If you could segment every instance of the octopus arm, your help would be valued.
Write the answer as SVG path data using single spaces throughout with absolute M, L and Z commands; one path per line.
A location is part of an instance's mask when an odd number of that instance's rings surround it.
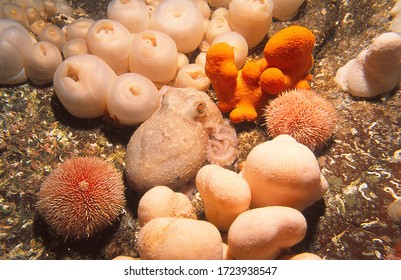
M 235 160 L 238 154 L 238 140 L 236 132 L 234 128 L 227 119 L 225 119 L 214 128 L 214 132 L 211 136 L 208 142 L 206 154 L 208 162 L 212 164 L 216 164 L 222 166 L 227 166 L 232 164 Z

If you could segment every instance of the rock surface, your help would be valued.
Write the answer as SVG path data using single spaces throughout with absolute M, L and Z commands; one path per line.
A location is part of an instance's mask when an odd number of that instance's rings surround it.
M 401 91 L 397 89 L 388 94 L 372 100 L 353 98 L 338 87 L 333 80 L 337 69 L 370 45 L 373 39 L 389 29 L 391 19 L 389 13 L 395 1 L 384 0 L 342 1 L 338 0 L 308 0 L 302 5 L 298 14 L 293 20 L 286 22 L 274 21 L 269 36 L 285 27 L 294 24 L 304 25 L 313 31 L 317 39 L 315 50 L 312 89 L 331 101 L 339 112 L 338 129 L 329 145 L 316 153 L 323 173 L 329 184 L 329 191 L 322 200 L 303 212 L 308 222 L 308 231 L 305 240 L 292 249 L 291 253 L 310 252 L 327 259 L 383 259 L 390 251 L 396 240 L 401 234 L 401 228 L 390 219 L 387 213 L 387 206 L 401 195 L 401 117 L 399 113 L 401 106 Z M 92 240 L 70 243 L 56 238 L 36 215 L 36 195 L 45 176 L 61 162 L 70 156 L 93 155 L 113 160 L 120 170 L 124 169 L 125 148 L 135 128 L 129 127 L 115 128 L 100 119 L 90 120 L 79 120 L 69 115 L 55 96 L 53 86 L 35 87 L 27 83 L 18 86 L 10 87 L 1 86 L 0 133 L 0 259 L 111 259 L 119 255 L 138 256 L 135 245 L 138 226 L 135 215 L 139 197 L 127 190 L 127 213 L 122 218 L 120 224 Z M 239 133 L 239 163 L 256 144 L 268 139 L 264 127 L 259 124 L 242 124 L 235 127 Z M 73 6 L 82 8 L 94 19 L 104 18 L 109 0 L 92 1 L 72 0 Z M 263 52 L 263 44 L 253 50 L 257 57 Z

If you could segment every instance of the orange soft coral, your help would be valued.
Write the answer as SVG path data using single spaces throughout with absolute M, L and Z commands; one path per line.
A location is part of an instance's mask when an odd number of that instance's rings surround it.
M 299 26 L 293 26 L 281 30 L 268 41 L 264 50 L 264 58 L 246 63 L 241 70 L 238 71 L 234 63 L 234 53 L 231 47 L 225 43 L 219 43 L 211 46 L 207 53 L 205 71 L 217 95 L 219 108 L 223 112 L 230 112 L 230 120 L 235 123 L 246 121 L 255 121 L 272 94 L 276 95 L 284 91 L 292 89 L 310 89 L 309 82 L 312 77 L 309 72 L 311 70 L 313 63 L 312 53 L 315 41 L 314 35 L 307 28 Z
M 315 38 L 312 32 L 305 27 L 297 26 L 291 26 L 276 33 L 267 43 L 264 49 L 264 54 L 268 67 L 262 74 L 260 78 L 260 84 L 263 90 L 271 94 L 278 94 L 284 91 L 292 89 L 310 89 L 309 82 L 312 78 L 309 72 L 311 70 L 313 63 L 312 53 L 315 42 Z
M 238 71 L 234 63 L 234 54 L 232 49 L 227 43 L 218 43 L 211 46 L 207 53 L 205 71 L 210 80 L 217 95 L 219 108 L 223 112 L 230 112 L 230 120 L 235 123 L 239 123 L 245 121 L 254 121 L 259 114 L 267 98 L 260 87 L 259 82 L 260 75 L 266 68 L 266 63 L 264 59 L 256 61 L 251 61 L 245 64 L 242 70 Z

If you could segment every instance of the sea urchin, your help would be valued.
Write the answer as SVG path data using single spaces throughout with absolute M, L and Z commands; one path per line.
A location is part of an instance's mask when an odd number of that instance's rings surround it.
M 49 175 L 43 183 L 38 194 L 38 198 L 37 209 L 46 222 L 59 235 L 67 239 L 73 239 L 90 238 L 96 233 L 104 229 L 116 219 L 123 212 L 125 200 L 123 182 L 120 174 L 113 165 L 99 158 L 91 157 L 75 157 L 67 160 Z
M 325 99 L 317 95 L 317 93 L 311 90 L 302 89 L 300 90 L 292 90 L 284 93 L 270 102 L 265 111 L 265 118 L 268 132 L 270 136 L 275 137 L 281 134 L 287 134 L 291 136 L 300 143 L 310 148 L 312 151 L 324 144 L 333 133 L 337 119 L 335 108 Z

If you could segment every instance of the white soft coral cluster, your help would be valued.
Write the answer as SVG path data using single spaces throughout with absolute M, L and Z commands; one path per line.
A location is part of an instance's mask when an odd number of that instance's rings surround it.
M 397 1 L 389 12 L 392 18 L 390 28 L 391 31 L 401 33 L 401 1 Z
M 298 258 L 297 256 L 283 256 L 286 250 L 304 239 L 307 229 L 307 222 L 301 211 L 312 205 L 324 195 L 328 188 L 327 182 L 321 173 L 317 160 L 312 152 L 305 146 L 297 142 L 288 135 L 281 135 L 272 140 L 257 145 L 249 154 L 242 170 L 239 174 L 221 166 L 211 164 L 203 166 L 196 174 L 196 186 L 203 203 L 205 216 L 211 232 L 221 231 L 223 237 L 227 237 L 227 244 L 221 244 L 221 240 L 217 236 L 214 245 L 205 246 L 205 251 L 202 255 L 194 254 L 190 252 L 186 253 L 188 258 L 216 258 L 216 246 L 221 250 L 218 258 L 231 259 L 257 259 Z M 138 244 L 140 257 L 157 259 L 166 258 L 184 258 L 181 247 L 193 243 L 188 239 L 193 229 L 189 228 L 190 224 L 197 229 L 197 221 L 189 222 L 188 214 L 181 218 L 177 217 L 171 210 L 172 206 L 167 204 L 164 198 L 156 197 L 156 188 L 151 188 L 144 196 L 148 200 L 152 195 L 152 203 L 159 202 L 158 207 L 164 211 L 152 210 L 152 219 L 140 230 Z M 167 230 L 162 232 L 168 235 L 168 244 L 174 244 L 177 247 L 166 249 L 167 243 L 157 241 L 160 235 L 155 235 L 151 232 L 171 223 L 178 223 L 183 224 L 179 231 L 171 232 Z M 321 259 L 314 254 L 304 253 L 299 258 Z M 184 244 L 176 244 L 179 239 Z M 139 217 L 144 214 L 138 213 Z
M 342 89 L 354 96 L 358 97 L 371 98 L 387 93 L 399 85 L 401 78 L 401 35 L 394 32 L 386 32 L 376 38 L 368 49 L 362 51 L 356 58 L 349 61 L 336 72 L 335 80 Z
M 206 219 L 228 235 L 228 246 L 232 255 L 236 259 L 275 259 L 283 253 L 285 248 L 291 247 L 305 238 L 307 226 L 306 221 L 301 211 L 312 205 L 324 195 L 328 188 L 328 183 L 321 173 L 317 160 L 311 150 L 296 141 L 288 135 L 280 135 L 272 140 L 259 144 L 249 153 L 242 170 L 239 174 L 235 172 L 216 165 L 206 165 L 199 170 L 196 179 L 196 186 L 202 198 Z
M 391 19 L 390 31 L 382 34 L 376 37 L 368 48 L 360 52 L 357 57 L 349 61 L 337 71 L 335 78 L 336 83 L 341 87 L 341 89 L 356 97 L 371 98 L 377 97 L 391 91 L 399 85 L 401 80 L 401 17 L 401 1 L 397 1 L 390 11 Z

